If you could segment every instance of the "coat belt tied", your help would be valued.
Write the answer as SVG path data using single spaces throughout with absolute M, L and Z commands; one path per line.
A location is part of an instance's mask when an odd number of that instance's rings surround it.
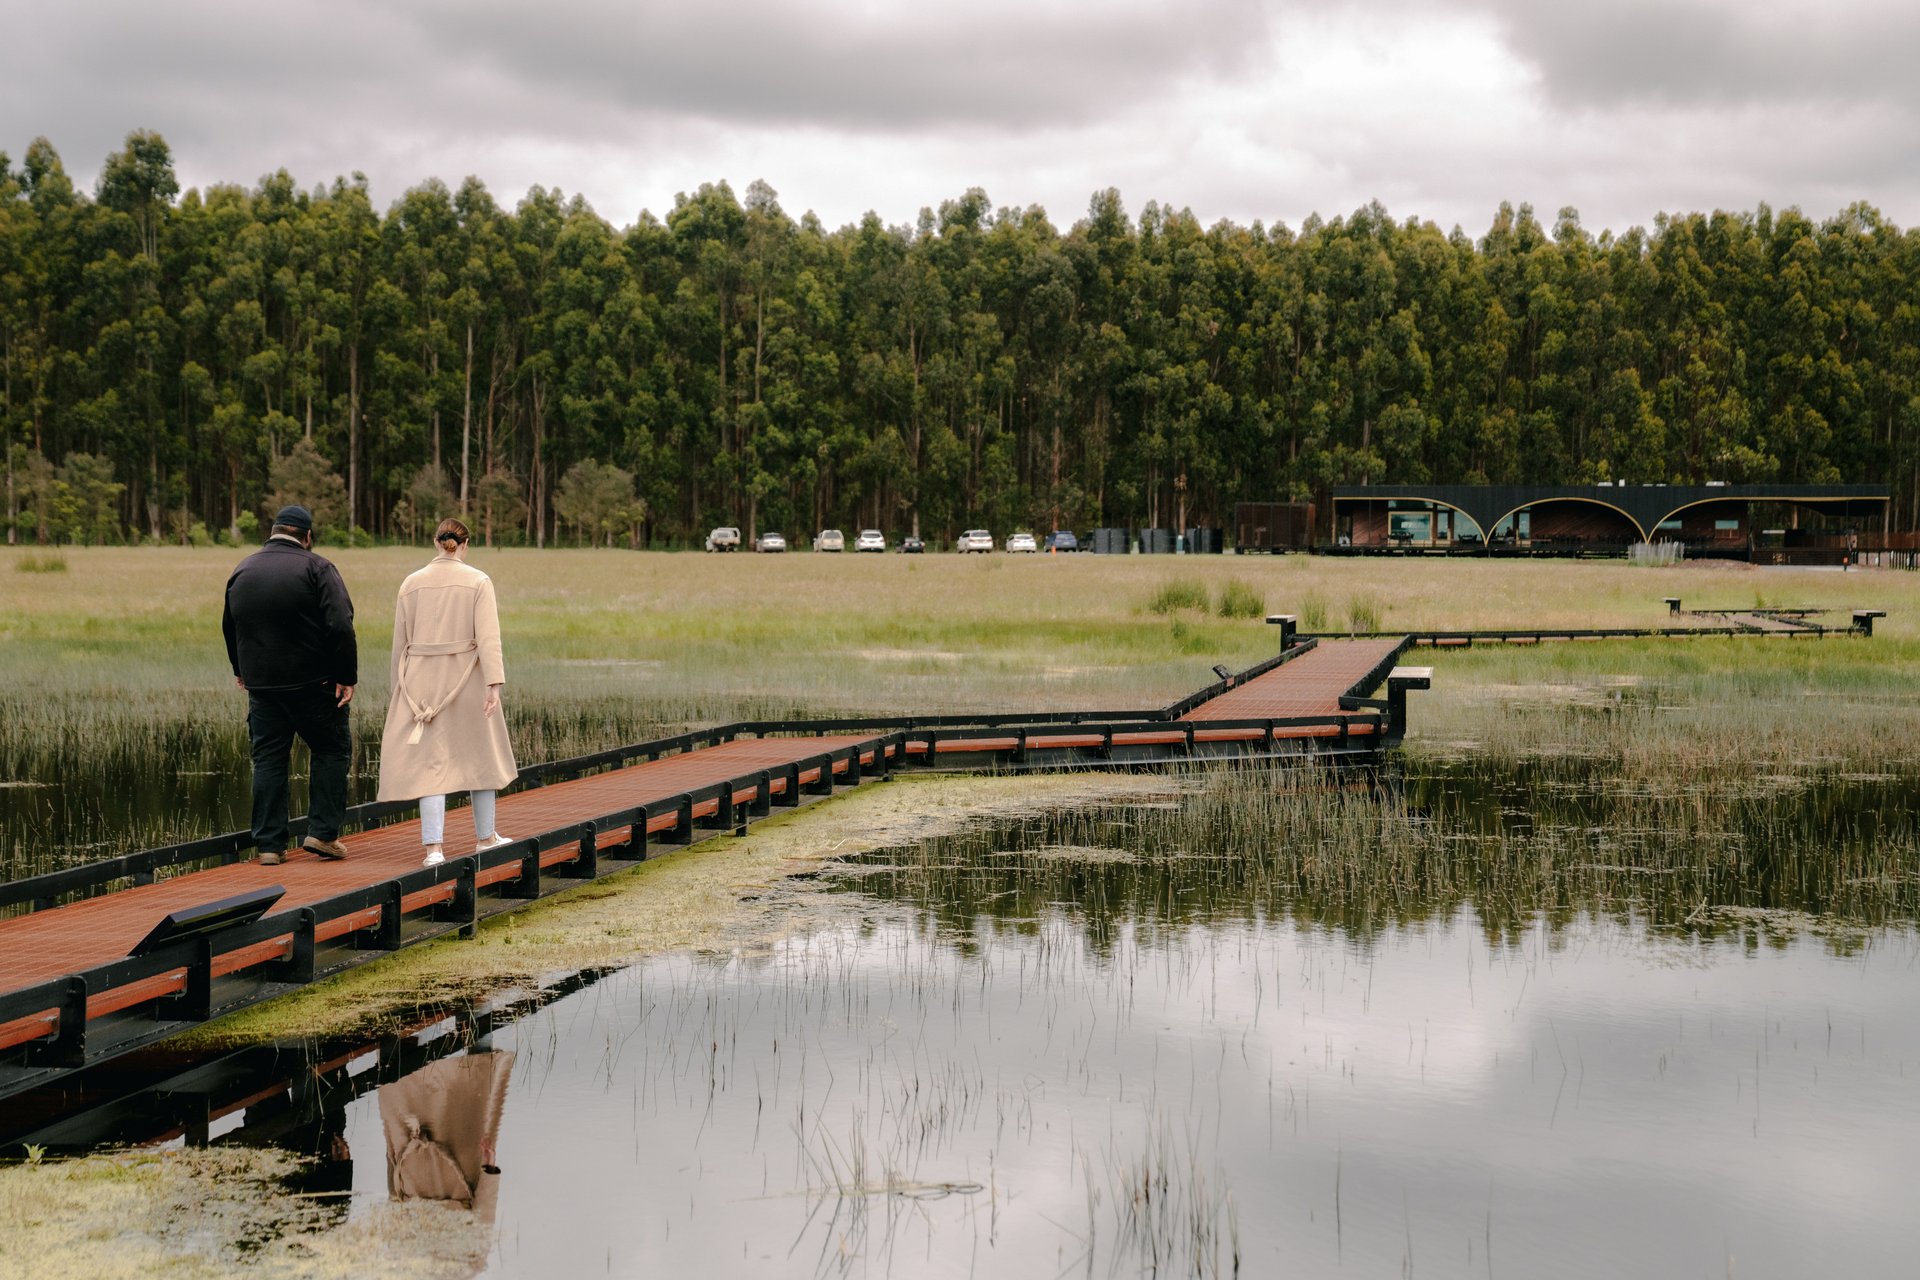
M 409 746 L 421 743 L 426 726 L 456 698 L 479 665 L 477 640 L 470 639 L 463 641 L 439 642 L 410 642 L 405 647 L 401 668 L 400 691 L 412 712 L 414 723 L 407 741 Z M 410 660 L 417 656 L 456 656 L 470 653 L 476 655 L 443 700 L 436 706 L 423 706 L 406 687 L 406 676 Z

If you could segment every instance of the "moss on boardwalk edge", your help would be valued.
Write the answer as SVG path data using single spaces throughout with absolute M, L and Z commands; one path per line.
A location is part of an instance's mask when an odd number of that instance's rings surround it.
M 803 898 L 782 882 L 831 858 L 961 831 L 980 822 L 1146 793 L 1163 794 L 1177 784 L 1164 777 L 1088 773 L 1052 776 L 903 778 L 861 789 L 754 825 L 743 839 L 723 836 L 483 922 L 473 940 L 444 939 L 419 946 L 209 1024 L 175 1042 L 185 1047 L 227 1046 L 298 1037 L 324 1038 L 392 1025 L 425 1009 L 454 1007 L 500 990 L 583 969 L 612 966 L 666 951 L 754 946 L 790 930 Z

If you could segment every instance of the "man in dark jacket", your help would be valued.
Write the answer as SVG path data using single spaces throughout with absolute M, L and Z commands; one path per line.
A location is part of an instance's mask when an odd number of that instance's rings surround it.
M 292 740 L 297 734 L 308 746 L 311 757 L 309 823 L 303 847 L 326 859 L 345 858 L 346 850 L 338 838 L 345 811 L 351 737 L 349 705 L 357 682 L 357 650 L 351 601 L 336 567 L 311 551 L 313 518 L 303 506 L 286 506 L 276 516 L 266 544 L 239 564 L 226 585 L 223 625 L 229 658 L 237 683 L 248 691 L 253 771 L 252 832 L 262 865 L 281 864 L 288 844 L 288 777 Z

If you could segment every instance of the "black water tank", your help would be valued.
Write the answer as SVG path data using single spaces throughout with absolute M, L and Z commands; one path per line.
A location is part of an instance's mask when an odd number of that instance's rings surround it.
M 1190 528 L 1184 531 L 1183 539 L 1185 551 L 1190 554 L 1205 554 L 1214 555 L 1221 554 L 1223 549 L 1223 537 L 1222 530 L 1218 528 Z
M 1139 530 L 1139 546 L 1142 554 L 1172 554 L 1174 550 L 1174 536 L 1172 530 L 1159 528 L 1151 528 Z

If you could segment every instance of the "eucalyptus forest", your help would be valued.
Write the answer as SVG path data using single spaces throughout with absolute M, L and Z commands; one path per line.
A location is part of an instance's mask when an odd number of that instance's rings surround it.
M 579 198 L 536 186 L 508 209 L 479 181 L 423 181 L 381 212 L 360 175 L 305 189 L 288 173 L 182 193 L 165 139 L 136 131 L 85 193 L 44 138 L 0 162 L 0 386 L 9 541 L 188 542 L 250 535 L 278 500 L 309 501 L 331 538 L 416 538 L 446 511 L 466 511 L 491 542 L 687 545 L 716 523 L 798 534 L 836 523 L 945 537 L 960 528 L 1221 525 L 1235 502 L 1316 498 L 1338 483 L 1891 482 L 1898 527 L 1920 515 L 1920 238 L 1860 204 L 1818 222 L 1796 210 L 1670 214 L 1617 234 L 1502 204 L 1479 238 L 1369 206 L 1327 221 L 1203 225 L 1187 210 L 1099 191 L 1070 228 L 972 189 L 895 226 L 873 214 L 836 230 L 784 210 L 770 186 L 713 183 L 618 228 Z

